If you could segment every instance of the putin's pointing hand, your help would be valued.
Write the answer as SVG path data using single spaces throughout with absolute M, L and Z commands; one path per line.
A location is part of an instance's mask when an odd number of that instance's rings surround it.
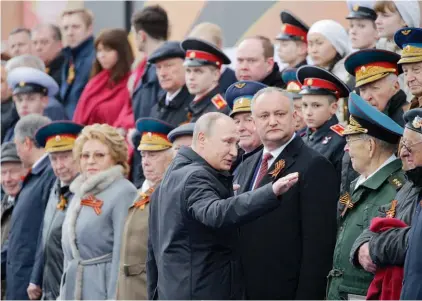
M 286 192 L 296 183 L 297 183 L 299 176 L 300 175 L 296 172 L 297 173 L 291 173 L 286 176 L 279 179 L 275 182 L 274 182 L 272 186 L 274 194 L 278 196 Z

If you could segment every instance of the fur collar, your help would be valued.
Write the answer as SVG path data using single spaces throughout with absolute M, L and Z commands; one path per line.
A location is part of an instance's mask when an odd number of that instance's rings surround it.
M 83 175 L 79 175 L 70 185 L 70 191 L 82 197 L 87 196 L 85 195 L 91 194 L 95 195 L 99 193 L 104 190 L 114 182 L 114 181 L 124 177 L 123 174 L 123 167 L 119 165 L 116 165 L 91 177 L 87 179 Z

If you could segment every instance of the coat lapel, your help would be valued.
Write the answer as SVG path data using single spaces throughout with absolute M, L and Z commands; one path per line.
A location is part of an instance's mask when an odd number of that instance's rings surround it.
M 274 161 L 272 165 L 269 167 L 268 172 L 264 177 L 260 183 L 259 187 L 261 187 L 268 183 L 273 182 L 282 177 L 286 175 L 290 167 L 295 163 L 297 154 L 299 153 L 299 149 L 303 146 L 304 142 L 302 140 L 300 136 L 296 135 L 296 136 L 286 147 Z
M 239 184 L 241 186 L 238 191 L 238 194 L 249 191 L 252 183 L 254 174 L 256 169 L 260 162 L 262 155 L 263 150 L 262 149 L 256 153 L 247 160 L 241 163 L 241 167 L 243 167 L 239 170 L 239 174 L 238 181 L 235 181 L 235 184 Z

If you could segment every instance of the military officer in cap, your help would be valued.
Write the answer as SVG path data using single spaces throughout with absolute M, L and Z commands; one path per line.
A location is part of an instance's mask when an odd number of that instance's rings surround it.
M 190 94 L 195 96 L 189 107 L 188 118 L 190 122 L 194 122 L 202 115 L 209 112 L 220 112 L 225 114 L 229 114 L 229 108 L 226 101 L 220 93 L 219 82 L 221 65 L 227 65 L 231 63 L 230 59 L 221 51 L 214 46 L 206 42 L 199 39 L 191 39 L 184 40 L 181 44 L 182 48 L 186 51 L 185 66 L 186 84 Z
M 192 144 L 193 134 L 195 123 L 185 123 L 176 128 L 169 132 L 168 136 L 167 134 L 168 139 L 172 144 L 172 148 L 174 156 L 176 155 L 178 151 L 182 146 L 191 147 Z
M 159 119 L 176 126 L 187 121 L 187 117 L 189 110 L 189 105 L 193 97 L 189 92 L 185 84 L 185 70 L 183 64 L 185 56 L 185 51 L 180 47 L 180 42 L 172 41 L 166 42 L 154 52 L 151 55 L 148 60 L 150 64 L 155 64 L 157 76 L 161 87 L 166 93 L 161 96 L 156 104 L 152 107 L 150 117 Z
M 59 295 L 60 282 L 63 271 L 63 267 L 64 257 L 61 243 L 62 231 L 62 225 L 69 205 L 73 196 L 69 189 L 70 185 L 79 173 L 79 168 L 72 152 L 75 140 L 84 126 L 68 121 L 70 122 L 53 122 L 39 129 L 35 135 L 35 139 L 40 146 L 45 148 L 46 153 L 48 153 L 52 168 L 57 178 L 50 193 L 44 216 L 41 238 L 41 243 L 39 243 L 30 285 L 28 287 L 28 294 L 32 300 L 39 298 L 42 291 L 43 300 L 56 300 Z
M 422 46 L 421 42 L 422 40 L 422 28 L 413 28 L 403 28 L 395 33 L 394 38 L 395 43 L 402 49 L 401 58 L 398 63 L 403 68 L 405 81 L 410 91 L 414 96 L 411 102 L 410 109 L 418 108 L 422 107 Z
M 348 73 L 356 78 L 356 87 L 359 88 L 360 96 L 370 104 L 391 118 L 402 127 L 404 125 L 403 118 L 404 109 L 407 105 L 406 94 L 400 89 L 400 85 L 398 79 L 398 75 L 402 73 L 402 68 L 397 63 L 401 57 L 397 54 L 389 51 L 376 49 L 365 49 L 354 53 L 347 57 L 345 61 L 345 67 Z M 358 175 L 352 168 L 349 154 L 346 152 L 343 157 L 342 170 L 342 184 L 341 193 L 348 192 L 351 181 L 355 179 Z
M 251 81 L 240 81 L 233 84 L 227 89 L 225 96 L 231 110 L 229 116 L 234 120 L 240 139 L 238 144 L 240 148 L 237 159 L 232 166 L 233 172 L 241 162 L 262 149 L 262 143 L 256 129 L 251 112 L 251 100 L 257 92 L 267 86 L 259 82 Z
M 307 35 L 309 28 L 304 22 L 292 14 L 290 11 L 283 10 L 280 15 L 282 25 L 280 34 L 276 38 L 278 45 L 278 55 L 281 61 L 287 64 L 289 68 L 298 68 L 304 65 L 307 65 L 306 57 L 307 55 Z
M 297 70 L 296 68 L 286 68 L 282 73 L 282 78 L 286 85 L 285 90 L 290 93 L 292 98 L 295 111 L 297 115 L 295 129 L 296 127 L 296 133 L 301 137 L 305 135 L 306 131 L 306 124 L 303 117 L 302 110 L 302 96 L 300 93 L 301 89 L 301 85 L 296 76 Z
M 142 157 L 142 165 L 145 177 L 145 180 L 139 192 L 139 196 L 135 199 L 129 210 L 122 237 L 120 265 L 116 300 L 142 300 L 147 299 L 147 282 L 145 270 L 145 266 L 147 253 L 148 229 L 149 206 L 150 196 L 161 181 L 168 166 L 173 159 L 172 144 L 167 137 L 170 131 L 175 128 L 171 125 L 159 120 L 151 118 L 140 118 L 136 123 L 136 128 L 142 135 L 138 149 L 141 153 Z
M 416 211 L 413 216 L 411 224 L 411 228 L 408 235 L 408 244 L 404 269 L 404 280 L 400 300 L 418 300 L 422 299 L 422 257 L 420 256 L 422 248 L 422 212 L 421 193 L 419 189 L 419 193 L 416 199 Z M 404 117 L 406 124 L 404 138 L 407 138 L 407 143 L 403 143 L 406 149 L 413 158 L 417 155 L 417 151 L 420 150 L 422 130 L 422 109 L 417 108 L 409 111 L 405 113 Z M 420 180 L 422 173 L 419 166 L 416 174 Z M 420 188 L 422 185 L 417 181 L 416 186 Z
M 355 93 L 350 93 L 348 105 L 350 112 L 349 124 L 343 132 L 347 142 L 346 149 L 350 154 L 353 167 L 360 175 L 357 179 L 353 181 L 349 192 L 340 197 L 340 214 L 336 245 L 333 261 L 333 267 L 328 276 L 328 293 L 327 298 L 331 300 L 340 300 L 353 299 L 355 295 L 365 297 L 369 286 L 374 276 L 373 274 L 353 266 L 349 260 L 350 251 L 355 240 L 378 214 L 379 207 L 391 202 L 404 183 L 404 177 L 401 160 L 394 155 L 403 132 L 403 128 L 387 116 L 369 104 Z
M 339 99 L 348 96 L 350 90 L 346 84 L 333 74 L 322 68 L 314 66 L 303 66 L 297 70 L 297 78 L 302 86 L 300 93 L 302 96 L 302 111 L 305 122 L 307 126 L 306 133 L 302 137 L 305 143 L 310 147 L 324 155 L 335 167 L 340 178 L 341 170 L 341 164 L 346 142 L 339 131 L 340 126 L 336 115 Z
M 46 115 L 45 110 L 49 102 L 49 97 L 54 97 L 60 89 L 54 79 L 46 73 L 36 69 L 27 67 L 18 67 L 9 72 L 7 78 L 8 85 L 12 90 L 13 100 L 18 114 L 20 118 L 30 114 L 35 114 Z M 13 138 L 14 126 L 6 132 L 4 141 L 11 141 Z M 65 119 L 63 109 L 63 114 L 59 114 L 58 116 L 46 116 L 53 120 L 61 119 Z
M 359 0 L 347 0 L 347 4 L 349 11 L 349 15 L 345 18 L 349 20 L 349 38 L 353 49 L 361 50 L 364 49 L 371 49 L 375 48 L 378 40 L 378 33 L 376 28 L 375 21 L 377 18 L 377 13 L 373 9 L 374 3 L 375 5 L 375 0 L 367 0 L 363 1 Z

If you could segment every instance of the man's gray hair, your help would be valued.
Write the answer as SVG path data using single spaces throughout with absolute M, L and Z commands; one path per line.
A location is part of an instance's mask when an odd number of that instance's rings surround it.
M 46 125 L 51 123 L 51 120 L 47 117 L 37 114 L 31 114 L 21 118 L 16 124 L 14 131 L 14 135 L 17 140 L 23 142 L 27 137 L 33 141 L 38 148 L 35 142 L 35 135 L 38 130 L 42 127 Z
M 192 145 L 195 146 L 197 142 L 198 136 L 200 132 L 204 133 L 206 137 L 207 136 L 211 135 L 213 128 L 218 120 L 221 119 L 226 119 L 232 121 L 232 119 L 226 115 L 222 113 L 216 112 L 211 112 L 203 115 L 196 121 L 194 129 L 193 136 Z
M 279 93 L 290 100 L 290 105 L 292 113 L 293 113 L 294 109 L 294 102 L 293 95 L 290 93 L 280 88 L 276 87 L 266 87 L 266 88 L 259 90 L 254 96 L 251 102 L 251 110 L 253 113 L 253 109 L 255 105 L 256 101 L 261 95 L 275 93 Z
M 21 67 L 28 67 L 36 69 L 45 72 L 45 65 L 43 61 L 38 57 L 33 55 L 28 54 L 24 54 L 13 58 L 6 62 L 6 71 L 9 72 L 16 68 Z
M 374 139 L 375 142 L 378 147 L 380 148 L 381 152 L 385 153 L 392 154 L 396 153 L 398 149 L 398 144 L 393 144 L 380 139 L 369 135 L 367 134 L 361 134 L 360 137 L 365 140 Z

